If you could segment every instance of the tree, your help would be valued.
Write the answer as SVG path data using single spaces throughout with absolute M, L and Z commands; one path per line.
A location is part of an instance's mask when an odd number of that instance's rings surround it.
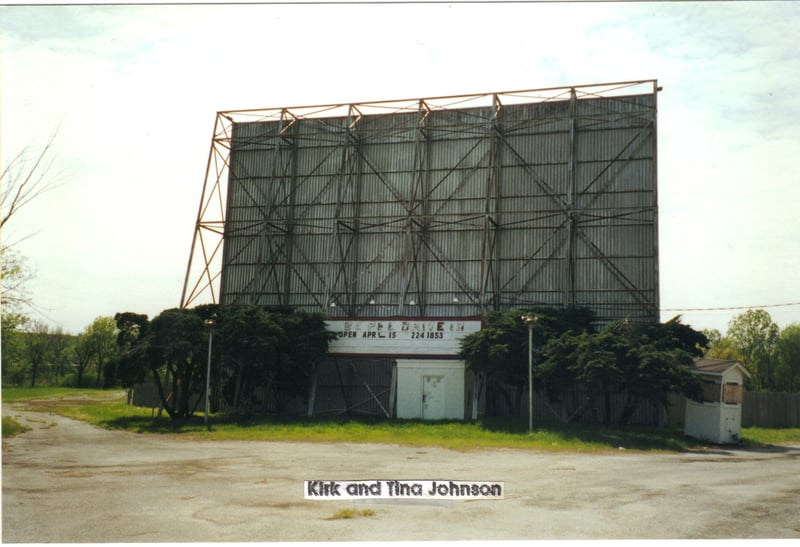
M 30 366 L 30 386 L 34 387 L 44 367 L 52 356 L 53 344 L 53 339 L 47 325 L 38 321 L 33 321 L 24 336 L 24 354 Z
M 144 356 L 140 354 L 144 347 L 143 342 L 149 333 L 150 325 L 147 315 L 128 312 L 116 313 L 114 318 L 117 329 L 117 356 L 114 362 L 116 376 L 123 387 L 132 388 L 136 383 L 144 382 L 148 369 Z
M 777 344 L 777 353 L 778 363 L 775 370 L 775 381 L 776 389 L 789 392 L 800 392 L 800 323 L 795 323 L 788 326 L 781 331 Z
M 25 148 L 10 160 L 0 173 L 0 230 L 4 230 L 0 254 L 0 279 L 2 283 L 2 298 L 5 308 L 13 312 L 18 312 L 24 307 L 31 304 L 31 299 L 25 288 L 26 283 L 34 276 L 23 257 L 13 248 L 20 240 L 10 242 L 7 231 L 9 222 L 18 215 L 20 210 L 26 207 L 33 201 L 47 191 L 55 187 L 54 179 L 49 175 L 52 164 L 52 150 L 58 131 L 55 131 L 44 146 L 37 151 L 31 147 Z
M 238 411 L 250 410 L 258 404 L 257 393 L 261 387 L 268 395 L 276 398 L 280 409 L 282 397 L 308 392 L 309 380 L 317 362 L 326 354 L 328 342 L 334 335 L 326 331 L 324 316 L 253 306 L 202 305 L 192 309 L 172 309 L 163 311 L 150 322 L 146 316 L 127 312 L 114 316 L 118 330 L 117 343 L 123 352 L 117 362 L 127 383 L 134 378 L 142 378 L 145 370 L 153 376 L 164 408 L 172 418 L 186 418 L 196 410 L 192 398 L 204 392 L 208 362 L 209 329 L 213 328 L 212 364 L 216 364 L 218 381 L 224 383 L 223 390 L 226 397 Z M 213 319 L 213 327 L 208 323 Z
M 109 317 L 98 317 L 86 328 L 87 347 L 92 361 L 95 365 L 96 374 L 95 387 L 100 387 L 101 383 L 101 378 L 106 364 L 115 357 L 117 345 L 117 333 L 116 324 L 113 318 Z
M 94 364 L 96 373 L 95 385 L 99 387 L 101 373 L 108 381 L 108 363 L 115 363 L 121 352 L 118 347 L 118 338 L 123 335 L 117 328 L 117 323 L 115 318 L 101 316 L 96 318 L 76 339 L 72 351 L 76 360 L 77 386 L 82 387 L 84 376 L 89 369 L 90 365 Z
M 78 336 L 73 347 L 73 351 L 76 361 L 76 368 L 77 376 L 76 383 L 77 387 L 82 387 L 83 381 L 83 377 L 91 362 L 94 354 L 91 339 L 89 333 L 85 331 Z
M 708 338 L 703 334 L 682 323 L 679 315 L 663 323 L 650 323 L 630 324 L 622 321 L 608 327 L 626 338 L 630 348 L 620 364 L 623 371 L 623 378 L 619 390 L 627 396 L 619 421 L 620 426 L 625 427 L 641 402 L 648 401 L 666 407 L 668 403 L 668 394 L 674 392 L 681 393 L 692 399 L 701 398 L 701 383 L 693 368 L 693 358 L 701 356 L 708 344 Z
M 273 392 L 279 414 L 283 408 L 285 399 L 296 396 L 304 396 L 308 394 L 312 378 L 318 364 L 326 354 L 329 343 L 335 338 L 335 334 L 327 331 L 324 314 L 318 313 L 295 312 L 287 311 L 281 312 L 273 311 L 272 316 L 285 334 L 277 355 L 275 388 Z
M 585 308 L 538 308 L 530 311 L 520 310 L 512 310 L 507 312 L 491 311 L 485 316 L 483 328 L 479 331 L 466 336 L 461 340 L 461 355 L 469 369 L 485 377 L 488 400 L 493 401 L 494 394 L 498 394 L 505 399 L 506 403 L 515 415 L 521 414 L 522 397 L 528 385 L 528 334 L 527 327 L 521 318 L 524 314 L 538 317 L 534 330 L 534 354 L 538 355 L 550 339 L 568 331 L 579 333 L 589 331 L 595 314 Z M 507 391 L 505 386 L 511 386 L 514 390 L 513 399 Z M 535 359 L 537 368 L 539 359 Z M 538 379 L 538 372 L 533 376 Z
M 624 405 L 619 418 L 619 425 L 625 427 L 642 402 L 648 401 L 667 406 L 670 392 L 681 392 L 693 398 L 700 397 L 700 381 L 691 368 L 693 358 L 700 355 L 708 342 L 706 336 L 681 323 L 679 316 L 664 323 L 633 324 L 626 321 L 611 323 L 598 333 L 567 333 L 550 341 L 543 351 L 544 361 L 539 375 L 550 389 L 561 389 L 576 381 L 588 387 L 592 398 L 595 391 L 603 395 L 605 423 L 611 423 L 611 396 L 614 392 L 624 394 Z
M 54 187 L 53 179 L 49 176 L 53 161 L 51 152 L 58 134 L 57 129 L 50 137 L 46 144 L 37 151 L 32 147 L 27 147 L 14 156 L 0 173 L 0 184 L 2 188 L 0 195 L 0 229 L 4 228 L 9 221 L 18 214 L 19 210 L 25 207 L 38 197 Z
M 13 384 L 21 384 L 25 379 L 27 373 L 24 360 L 25 335 L 24 330 L 29 321 L 26 316 L 16 313 L 4 313 L 0 323 L 2 334 L 0 341 L 3 381 Z
M 324 316 L 283 309 L 271 309 L 255 306 L 237 306 L 219 310 L 220 317 L 215 335 L 228 376 L 223 392 L 236 411 L 243 412 L 259 406 L 265 406 L 266 401 L 258 400 L 257 393 L 261 391 L 274 400 L 279 414 L 288 398 L 307 395 L 316 365 L 327 352 L 328 343 L 334 335 L 326 330 Z
M 704 357 L 718 359 L 729 359 L 738 361 L 744 364 L 744 359 L 739 352 L 733 339 L 726 336 L 722 336 L 717 329 L 701 331 L 707 336 L 709 342 L 708 346 L 704 353 Z
M 3 237 L 0 246 L 0 286 L 2 293 L 2 322 L 5 330 L 6 322 L 14 323 L 22 310 L 33 303 L 26 287 L 27 283 L 32 279 L 33 273 L 24 257 L 13 248 L 19 241 L 10 240 L 8 233 L 9 222 L 18 215 L 20 211 L 45 192 L 54 187 L 54 182 L 49 173 L 52 163 L 51 152 L 58 130 L 52 135 L 43 148 L 37 151 L 30 147 L 24 149 L 15 156 L 5 165 L 0 173 L 0 229 Z M 35 385 L 42 367 L 53 348 L 49 347 L 46 327 L 41 322 L 30 323 L 30 331 L 19 340 L 24 340 L 22 353 L 27 356 L 31 369 L 31 386 Z M 10 349 L 14 353 L 17 348 L 5 346 L 6 341 L 12 342 L 13 336 L 7 340 L 3 340 L 3 353 Z M 12 366 L 17 370 L 23 365 L 22 361 L 15 361 Z M 4 354 L 3 360 L 4 372 L 11 361 L 6 359 Z M 15 328 L 6 332 L 13 335 Z
M 538 374 L 551 393 L 562 393 L 579 381 L 588 388 L 591 407 L 593 412 L 596 407 L 592 403 L 596 392 L 603 394 L 605 423 L 610 423 L 611 415 L 611 397 L 613 392 L 619 389 L 624 374 L 619 364 L 625 360 L 630 348 L 625 339 L 608 328 L 598 333 L 585 333 L 577 334 L 569 332 L 551 340 L 543 349 L 543 361 Z
M 151 321 L 148 335 L 141 341 L 146 344 L 144 355 L 148 366 L 155 379 L 157 389 L 163 406 L 172 419 L 188 418 L 194 410 L 191 405 L 192 395 L 200 393 L 205 379 L 205 366 L 207 362 L 206 329 L 202 318 L 195 311 L 187 309 L 170 309 L 162 312 Z M 167 386 L 168 392 L 163 387 Z
M 65 375 L 69 369 L 71 364 L 71 358 L 74 353 L 72 350 L 74 343 L 74 336 L 63 332 L 63 329 L 59 326 L 50 334 L 53 338 L 52 345 L 52 349 L 53 381 L 60 381 Z
M 630 335 L 644 342 L 652 343 L 656 348 L 669 351 L 675 349 L 680 350 L 694 357 L 701 357 L 709 344 L 709 339 L 703 332 L 697 331 L 681 322 L 681 316 L 679 315 L 663 323 L 641 323 L 633 325 L 628 330 Z M 623 326 L 628 325 L 624 321 Z
M 117 330 L 117 347 L 123 350 L 126 350 L 143 340 L 149 332 L 150 323 L 147 315 L 139 314 L 128 312 L 116 313 L 114 319 Z
M 504 313 L 496 311 L 490 311 L 485 315 L 483 328 L 478 332 L 465 336 L 461 342 L 461 354 L 465 361 L 468 369 L 483 376 L 485 382 L 487 397 L 493 403 L 493 394 L 498 393 L 505 398 L 507 404 L 515 415 L 520 414 L 520 403 L 524 384 L 519 377 L 523 342 L 526 338 L 525 328 L 520 319 L 521 313 Z M 507 384 L 513 385 L 517 393 L 513 401 L 503 387 Z
M 749 383 L 752 390 L 768 390 L 776 387 L 775 378 L 775 352 L 779 334 L 779 329 L 765 310 L 758 309 L 756 310 L 749 310 L 731 320 L 728 327 L 727 336 L 732 340 L 736 350 L 742 358 L 742 362 L 752 374 Z
M 25 257 L 15 250 L 4 245 L 0 250 L 0 280 L 2 284 L 2 295 L 3 307 L 12 313 L 19 312 L 31 303 L 31 299 L 26 287 L 27 283 L 33 278 L 33 274 L 27 263 Z
M 277 368 L 275 364 L 279 350 L 284 345 L 286 334 L 265 309 L 253 306 L 244 306 L 229 309 L 222 313 L 218 323 L 217 336 L 218 344 L 222 349 L 224 362 L 229 372 L 230 378 L 224 390 L 235 411 L 240 412 L 249 408 L 256 403 L 256 389 L 260 387 L 273 390 L 277 381 Z

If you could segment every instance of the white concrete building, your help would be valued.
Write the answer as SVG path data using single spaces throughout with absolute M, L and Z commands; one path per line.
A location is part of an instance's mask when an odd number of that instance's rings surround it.
M 397 417 L 409 419 L 420 418 L 428 420 L 451 419 L 465 419 L 465 362 L 458 360 L 409 359 L 397 359 Z

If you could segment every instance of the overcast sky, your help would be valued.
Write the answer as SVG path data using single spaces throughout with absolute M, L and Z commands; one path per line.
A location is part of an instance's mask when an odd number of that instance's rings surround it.
M 780 305 L 766 309 L 781 327 L 800 320 L 800 112 L 800 51 L 797 46 L 800 2 L 634 3 L 601 3 L 163 6 L 8 6 L 0 8 L 0 142 L 3 165 L 23 147 L 42 145 L 57 131 L 52 177 L 60 185 L 21 211 L 1 234 L 6 241 L 29 237 L 17 245 L 37 274 L 29 289 L 41 312 L 34 317 L 77 334 L 96 317 L 125 310 L 153 315 L 179 305 L 216 112 L 222 110 L 412 98 L 646 79 L 659 79 L 659 141 L 660 268 L 662 320 L 680 313 L 692 327 L 726 329 L 729 320 L 744 309 L 699 311 L 693 309 Z

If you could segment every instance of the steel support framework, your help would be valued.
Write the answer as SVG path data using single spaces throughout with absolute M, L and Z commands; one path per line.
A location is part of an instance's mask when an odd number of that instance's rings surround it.
M 476 316 L 492 309 L 582 305 L 595 309 L 600 319 L 658 320 L 658 271 L 656 112 L 657 81 L 638 81 L 408 100 L 220 112 L 217 117 L 180 306 L 209 302 L 280 305 L 350 317 L 421 316 Z

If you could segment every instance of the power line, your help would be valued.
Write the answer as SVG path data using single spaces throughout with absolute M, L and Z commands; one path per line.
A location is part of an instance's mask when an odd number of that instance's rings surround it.
M 793 303 L 770 304 L 765 305 L 747 306 L 714 307 L 688 308 L 661 308 L 661 311 L 670 312 L 679 312 L 702 311 L 716 311 L 739 310 L 745 310 L 767 308 L 794 306 L 800 305 L 800 302 L 791 302 Z

